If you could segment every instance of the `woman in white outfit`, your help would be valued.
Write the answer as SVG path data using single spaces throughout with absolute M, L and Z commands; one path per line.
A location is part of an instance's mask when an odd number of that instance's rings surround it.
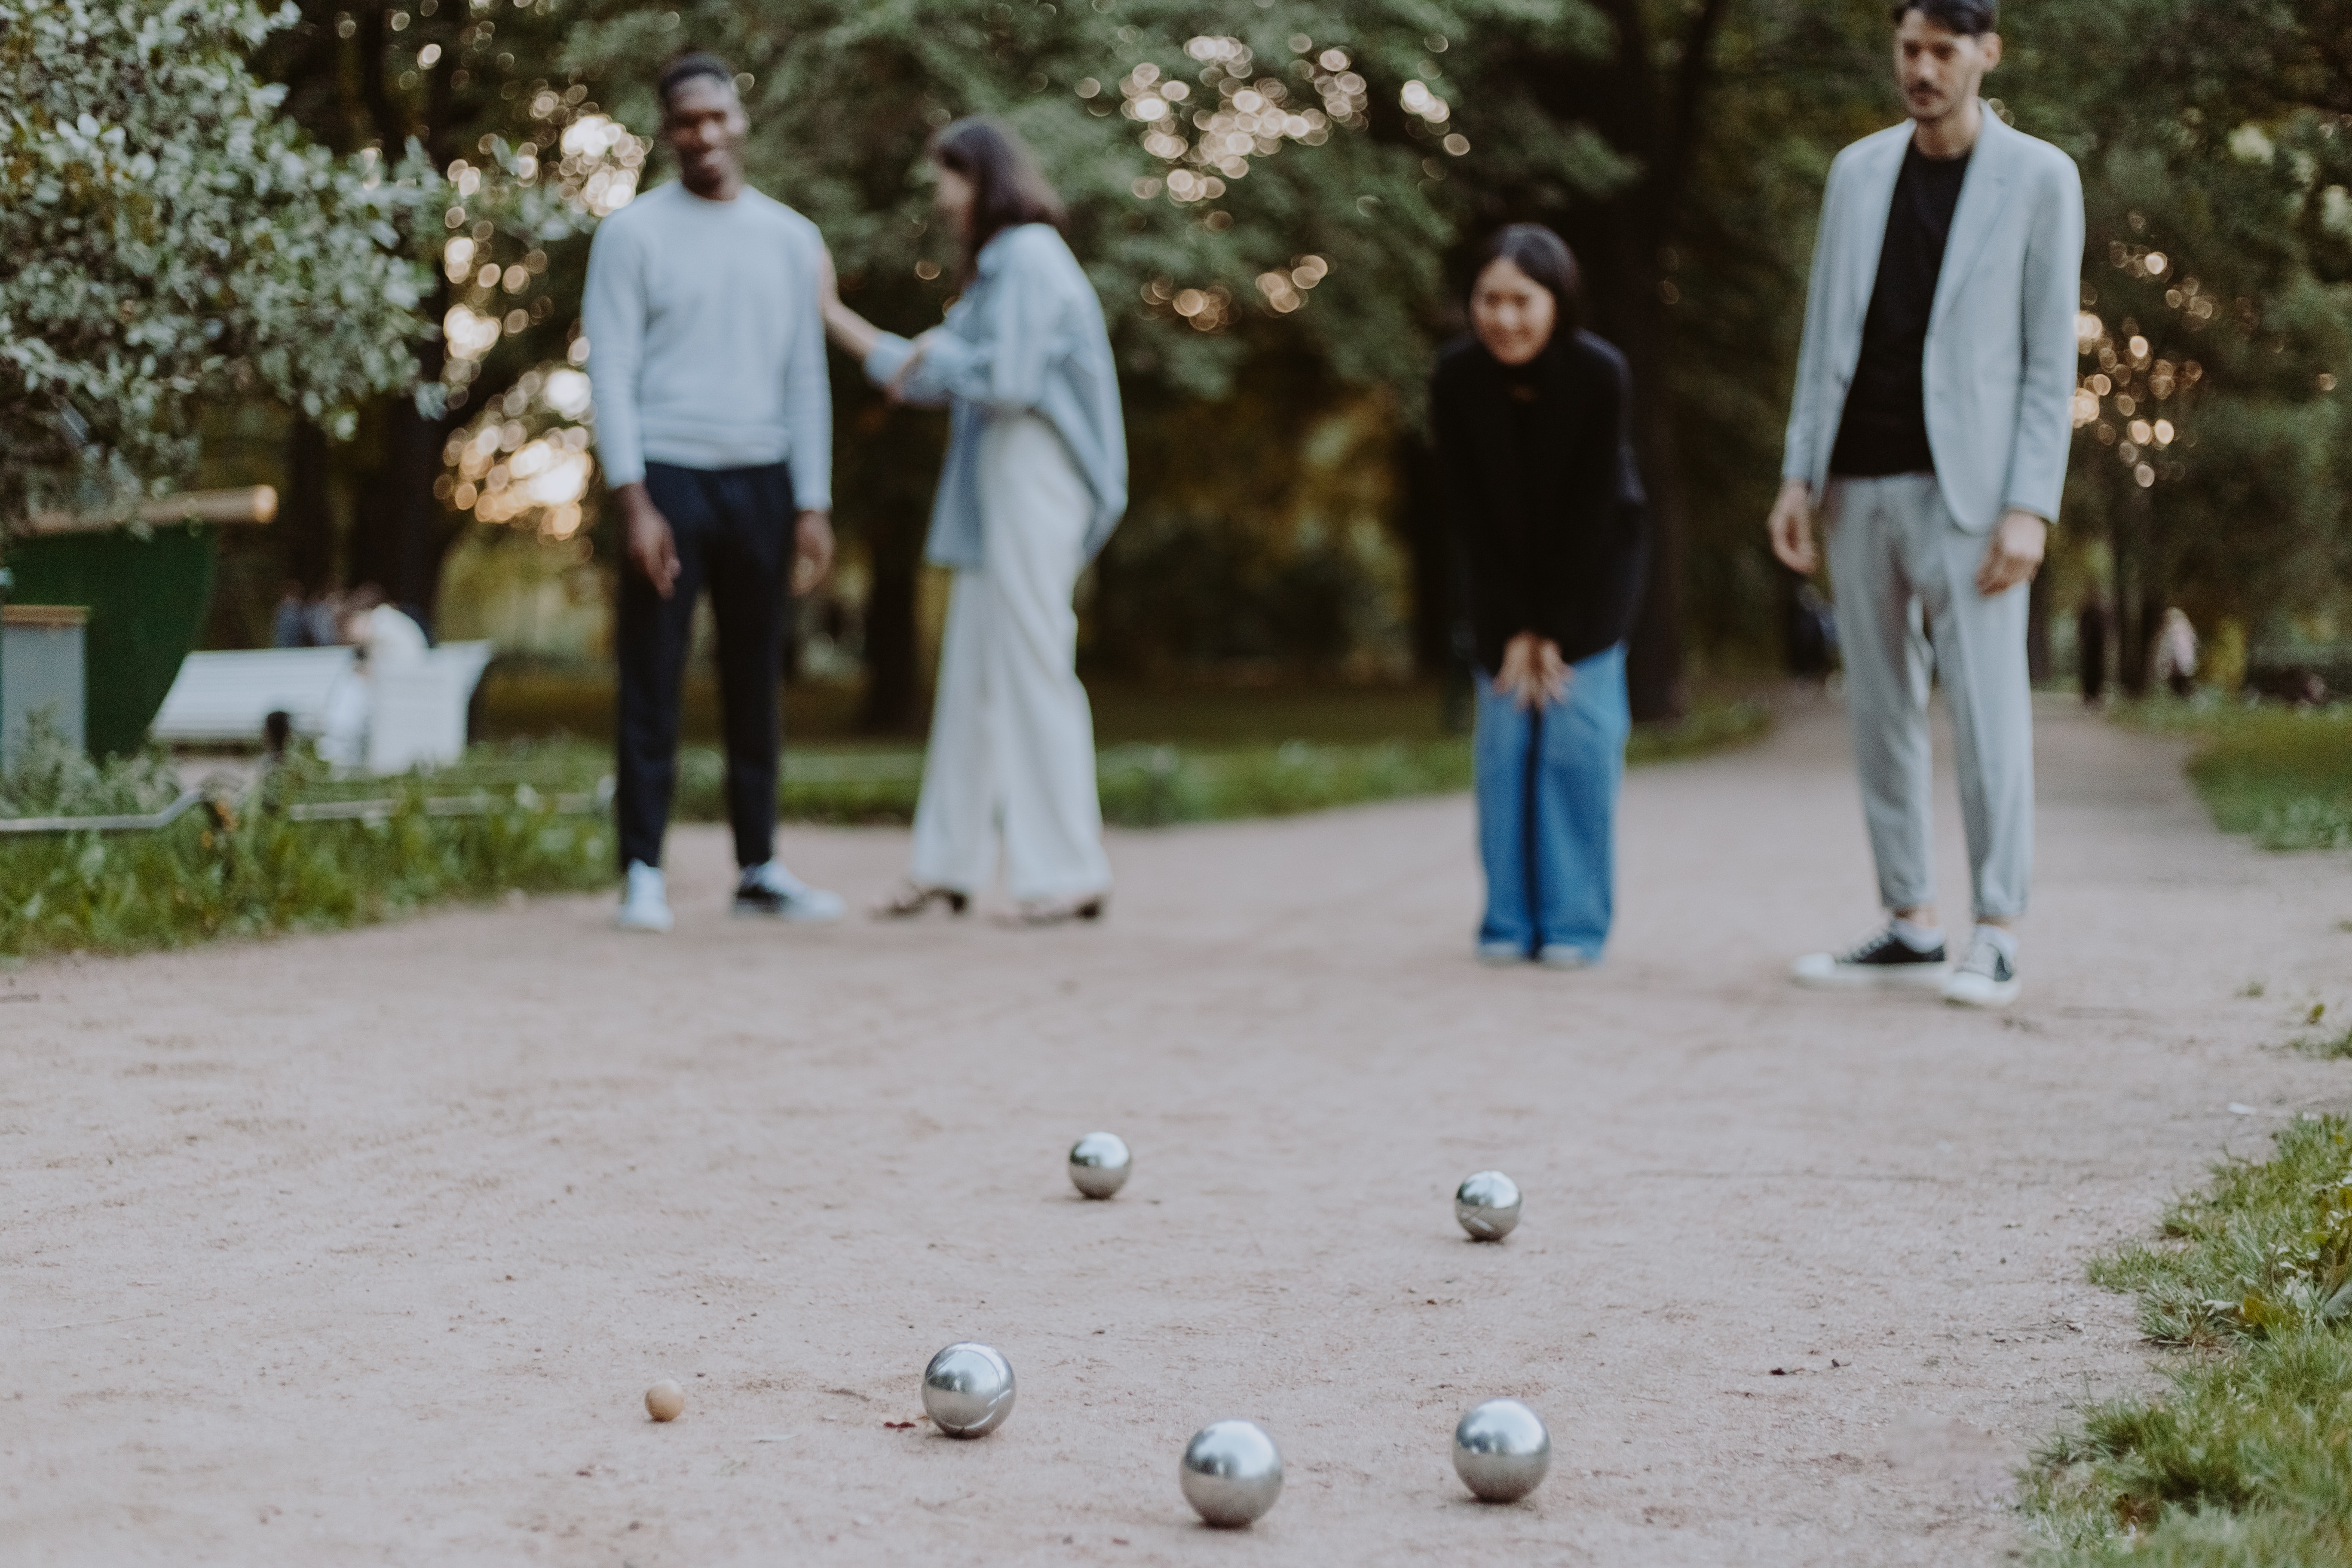
M 911 341 L 877 330 L 826 291 L 831 333 L 897 401 L 951 408 L 951 434 L 927 546 L 929 560 L 955 569 L 908 880 L 877 912 L 911 917 L 940 902 L 959 912 L 994 879 L 1001 834 L 1007 888 L 1025 922 L 1098 919 L 1111 881 L 1101 837 L 1090 709 L 1076 673 L 1075 584 L 1125 510 L 1128 468 L 1116 374 L 1099 300 L 1060 235 L 1065 211 L 1025 146 L 1003 125 L 969 118 L 940 130 L 929 148 L 938 178 L 937 208 L 963 245 L 961 294 L 941 326 Z

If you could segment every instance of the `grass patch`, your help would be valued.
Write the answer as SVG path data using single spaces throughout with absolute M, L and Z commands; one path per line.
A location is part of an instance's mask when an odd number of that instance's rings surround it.
M 2265 848 L 2283 850 L 2352 848 L 2352 707 L 2294 708 L 2279 705 L 2205 707 L 2152 701 L 2126 710 L 2126 721 L 2145 730 L 2197 736 L 2202 742 L 2189 764 L 2189 776 L 2221 829 L 2251 836 Z
M 1107 745 L 1097 755 L 1098 783 L 1105 819 L 1115 826 L 1139 826 L 1289 815 L 1353 805 L 1468 789 L 1472 781 L 1471 746 L 1467 739 L 1436 736 L 1355 742 L 1301 739 L 1195 744 L 1129 742 Z M 911 821 L 919 788 L 923 752 L 911 745 L 786 744 L 779 810 L 785 820 L 842 824 L 891 824 Z M 472 748 L 464 763 L 436 776 L 436 794 L 530 783 L 541 791 L 591 790 L 612 765 L 610 748 L 583 741 L 511 741 Z M 1628 763 L 1636 766 L 1692 757 L 1758 740 L 1770 729 L 1769 710 L 1750 700 L 1704 704 L 1677 724 L 1637 728 L 1628 745 Z M 714 746 L 687 745 L 680 750 L 673 815 L 680 821 L 724 820 L 723 757 Z M 1181 705 L 1164 714 L 1167 728 L 1186 731 L 1206 722 L 1201 713 Z M 1234 728 L 1290 711 L 1270 695 Z M 367 781 L 346 781 L 323 793 L 354 794 L 379 787 Z
M 612 770 L 610 749 L 581 741 L 505 741 L 472 748 L 458 765 L 402 779 L 331 779 L 314 767 L 292 765 L 271 776 L 262 793 L 222 811 L 197 810 L 157 832 L 0 837 L 0 957 L 68 951 L 128 952 L 177 946 L 218 936 L 326 929 L 375 921 L 442 900 L 599 888 L 614 879 L 609 817 L 561 813 L 558 796 L 593 794 Z M 1468 788 L 1472 765 L 1468 741 L 1443 738 L 1360 743 L 1300 742 L 1199 747 L 1129 743 L 1101 752 L 1097 774 L 1106 820 L 1128 827 L 1290 814 Z M 779 793 L 783 819 L 843 824 L 909 822 L 919 789 L 922 754 L 912 747 L 789 746 Z M 54 742 L 28 746 L 24 763 L 0 785 L 0 817 L 152 812 L 174 799 L 179 783 L 168 758 L 156 753 L 98 765 Z M 1677 726 L 1637 731 L 1628 753 L 1636 763 L 1689 756 L 1760 737 L 1770 715 L 1755 703 L 1706 706 Z M 673 816 L 681 821 L 723 820 L 722 757 L 712 746 L 685 746 L 680 752 Z M 289 807 L 364 801 L 381 804 L 360 821 L 290 821 Z M 476 815 L 436 816 L 429 801 L 468 800 Z
M 2333 1035 L 2305 1036 L 2292 1042 L 2292 1047 L 2299 1052 L 2324 1059 L 2336 1060 L 2352 1058 L 2352 1026 Z
M 2137 1296 L 2140 1325 L 2151 1341 L 2184 1352 L 2163 1394 L 2108 1401 L 2084 1410 L 2080 1425 L 2038 1452 L 2026 1477 L 2025 1506 L 2048 1535 L 2052 1564 L 2137 1563 L 2278 1568 L 2292 1564 L 2352 1565 L 2352 1124 L 2333 1117 L 2299 1121 L 2278 1134 L 2271 1160 L 2223 1163 L 2206 1190 L 2176 1202 L 2163 1218 L 2160 1240 L 2129 1245 L 2093 1264 L 2094 1282 Z
M 370 781 L 369 798 L 387 800 L 389 808 L 353 821 L 291 822 L 283 807 L 329 792 L 298 763 L 273 777 L 259 795 L 232 806 L 194 809 L 161 830 L 116 834 L 77 833 L 0 837 L 0 955 L 13 957 L 65 951 L 129 952 L 181 946 L 216 937 L 338 928 L 380 921 L 441 900 L 489 899 L 513 891 L 562 891 L 601 886 L 612 879 L 612 828 L 604 818 L 558 815 L 554 802 L 524 786 L 486 796 L 480 816 L 429 816 L 425 779 Z M 179 789 L 167 758 L 151 755 L 96 765 L 64 747 L 36 742 L 0 789 L 0 816 L 75 816 L 152 812 L 172 803 Z

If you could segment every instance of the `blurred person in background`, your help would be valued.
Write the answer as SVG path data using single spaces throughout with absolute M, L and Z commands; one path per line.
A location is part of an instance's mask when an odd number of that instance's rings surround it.
M 280 599 L 273 611 L 271 626 L 272 647 L 279 648 L 315 647 L 310 604 L 301 584 L 290 577 L 282 584 Z
M 625 930 L 667 932 L 673 923 L 660 859 L 675 784 L 680 695 L 697 602 L 707 585 L 712 604 L 725 745 L 725 795 L 739 869 L 733 911 L 798 922 L 838 919 L 842 899 L 798 880 L 773 855 L 781 741 L 777 697 L 787 592 L 814 589 L 831 567 L 831 409 L 820 305 L 824 242 L 810 220 L 745 184 L 740 150 L 749 127 L 730 66 L 698 52 L 676 58 L 659 76 L 660 139 L 677 162 L 678 178 L 643 195 L 602 222 L 592 243 L 583 303 L 598 453 L 623 521 L 626 544 L 614 625 L 618 669 L 617 816 L 625 886 L 617 921 Z
M 942 325 L 912 341 L 876 329 L 828 291 L 827 320 L 835 339 L 898 402 L 951 408 L 950 438 L 927 542 L 928 559 L 955 570 L 908 880 L 876 913 L 908 918 L 940 903 L 959 913 L 995 879 L 1001 834 L 1006 887 L 1023 924 L 1098 919 L 1112 880 L 1103 847 L 1089 700 L 1076 673 L 1075 584 L 1120 519 L 1127 502 L 1127 456 L 1116 371 L 1098 296 L 1063 239 L 1064 207 L 1026 147 L 1007 127 L 976 117 L 945 126 L 930 142 L 939 211 L 961 246 L 961 293 Z
M 1622 647 L 1638 605 L 1645 567 L 1645 500 L 1631 450 L 1629 373 L 1619 351 L 1580 327 L 1580 278 L 1571 251 L 1549 227 L 1517 224 L 1501 231 L 1484 247 L 1469 300 L 1473 333 L 1441 351 L 1431 390 L 1440 492 L 1460 563 L 1477 673 L 1475 755 L 1479 841 L 1488 896 L 1475 950 L 1483 962 L 1580 968 L 1600 961 L 1611 929 L 1613 903 L 1613 823 L 1630 724 Z
M 2172 606 L 2165 612 L 2151 656 L 2152 676 L 2166 685 L 2177 698 L 2186 699 L 2193 695 L 2200 656 L 2199 639 L 2192 624 L 2183 610 Z
M 310 596 L 299 580 L 289 579 L 282 585 L 281 597 L 272 615 L 272 646 L 276 647 L 320 647 L 338 646 L 344 640 L 341 634 L 342 599 L 331 592 Z
M 423 661 L 430 645 L 424 628 L 405 612 L 385 602 L 380 586 L 364 583 L 331 605 L 337 643 L 356 648 L 355 661 L 328 690 L 318 748 L 320 757 L 338 767 L 357 768 L 365 760 L 368 731 L 374 714 L 374 677 L 383 670 Z
M 1847 147 L 1832 166 L 1817 240 L 1780 493 L 1766 526 L 1780 562 L 1809 576 L 1822 564 L 1813 528 L 1821 514 L 1837 598 L 1846 700 L 1885 922 L 1844 951 L 1799 957 L 1791 977 L 1807 986 L 1931 986 L 1955 1005 L 2002 1006 L 2018 995 L 2016 923 L 2027 908 L 2032 854 L 2033 791 L 2028 595 L 2062 499 L 2070 448 L 2084 216 L 2080 175 L 2067 153 L 2008 126 L 1978 95 L 2002 54 L 1994 0 L 1900 0 L 1892 7 L 1894 67 L 1910 119 Z M 1960 963 L 1949 969 L 1935 902 L 1928 700 L 1931 649 L 1951 716 L 1976 925 Z

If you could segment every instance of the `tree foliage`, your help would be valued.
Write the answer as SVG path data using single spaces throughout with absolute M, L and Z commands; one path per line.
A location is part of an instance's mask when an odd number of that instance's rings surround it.
M 2123 675 L 2134 688 L 2145 679 L 2145 649 L 2165 605 L 2181 604 L 2203 625 L 2233 618 L 2260 638 L 2327 632 L 2341 614 L 2352 549 L 2352 417 L 2337 387 L 2352 367 L 2352 15 L 2343 0 L 2286 5 L 2250 0 L 2126 0 L 2051 7 L 2032 23 L 2018 110 L 2084 163 L 2089 217 L 2077 453 L 2068 502 L 2078 579 L 2105 578 L 2122 622 Z
M 1136 443 L 1136 512 L 1103 563 L 1096 650 L 1150 660 L 1290 658 L 1366 636 L 1365 603 L 1395 597 L 1347 531 L 1385 510 L 1412 553 L 1424 660 L 1443 650 L 1443 541 L 1416 527 L 1414 408 L 1430 350 L 1453 329 L 1464 249 L 1497 222 L 1530 217 L 1560 226 L 1584 258 L 1593 325 L 1633 360 L 1648 475 L 1665 543 L 1648 629 L 1652 706 L 1671 699 L 1672 651 L 1682 640 L 1735 659 L 1765 650 L 1791 584 L 1762 548 L 1821 185 L 1837 148 L 1898 118 L 1883 0 L 1388 0 L 1377 4 L 1146 0 L 685 0 L 672 10 L 611 0 L 303 0 L 304 19 L 263 55 L 305 127 L 343 152 L 416 137 L 459 194 L 414 252 L 437 263 L 427 314 L 466 311 L 480 353 L 424 360 L 459 406 L 403 445 L 390 419 L 364 503 L 451 527 L 486 510 L 490 479 L 559 420 L 544 395 L 576 313 L 585 142 L 634 158 L 655 125 L 651 78 L 681 47 L 717 48 L 746 73 L 753 179 L 824 226 L 854 304 L 901 331 L 929 325 L 955 288 L 953 249 L 929 222 L 922 141 L 953 114 L 999 112 L 1035 142 L 1073 206 L 1074 241 L 1111 315 Z M 2085 420 L 2053 578 L 2064 595 L 2113 582 L 2129 620 L 2156 604 L 2325 634 L 2352 546 L 2342 395 L 2347 354 L 2352 0 L 2038 0 L 2009 8 L 2009 59 L 1989 87 L 2020 127 L 2064 145 L 2084 165 L 2095 240 L 2086 266 Z M 939 433 L 927 416 L 889 409 L 839 366 L 842 521 L 872 562 L 867 654 L 897 718 L 912 700 L 915 562 Z
M 29 504 L 112 505 L 184 477 L 194 459 L 196 419 L 207 399 L 267 394 L 346 434 L 361 400 L 407 382 L 422 270 L 399 257 L 400 231 L 428 186 L 417 169 L 386 170 L 383 156 L 335 159 L 277 112 L 280 90 L 256 82 L 244 60 L 276 21 L 249 0 L 0 0 L 0 518 Z
M 1446 264 L 1458 235 L 1462 172 L 1478 154 L 1457 125 L 1475 89 L 1454 63 L 1531 33 L 1573 48 L 1606 35 L 1581 0 L 1459 0 L 1454 4 L 1180 4 L 1173 0 L 976 5 L 959 0 L 782 0 L 762 5 L 690 0 L 670 12 L 586 0 L 563 58 L 629 126 L 650 130 L 654 67 L 684 47 L 718 50 L 744 73 L 753 182 L 812 216 L 826 232 L 850 302 L 882 323 L 909 332 L 931 324 L 956 287 L 954 246 L 931 224 L 924 140 L 957 114 L 1001 114 L 1035 145 L 1071 208 L 1072 245 L 1101 291 L 1127 389 L 1136 469 L 1134 513 L 1103 560 L 1096 650 L 1130 662 L 1336 658 L 1361 636 L 1396 584 L 1373 582 L 1354 530 L 1387 510 L 1391 434 L 1412 424 L 1435 338 L 1450 328 Z M 937 435 L 924 416 L 887 409 L 857 377 L 835 383 L 845 443 L 835 475 L 845 525 L 867 543 L 875 572 L 866 637 L 879 723 L 911 714 L 914 571 Z M 1622 171 L 1592 140 L 1558 131 L 1514 154 L 1563 191 L 1596 188 Z M 1349 484 L 1308 483 L 1331 444 L 1325 465 Z
M 1450 223 L 1442 184 L 1453 164 L 1437 121 L 1402 108 L 1399 91 L 1411 79 L 1425 106 L 1443 94 L 1448 42 L 1523 10 L 1582 13 L 1577 5 L 1200 5 L 1164 0 L 980 5 L 958 0 L 791 0 L 756 6 L 698 0 L 661 12 L 608 0 L 587 0 L 565 56 L 634 126 L 652 125 L 651 65 L 685 46 L 719 50 L 747 73 L 754 181 L 816 218 L 831 242 L 848 292 L 873 313 L 912 327 L 933 318 L 954 289 L 952 246 L 930 227 L 921 150 L 929 132 L 953 116 L 982 111 L 1004 116 L 1036 146 L 1072 208 L 1074 245 L 1105 297 L 1127 374 L 1196 396 L 1225 396 L 1252 356 L 1274 345 L 1303 349 L 1343 383 L 1416 383 L 1423 372 Z

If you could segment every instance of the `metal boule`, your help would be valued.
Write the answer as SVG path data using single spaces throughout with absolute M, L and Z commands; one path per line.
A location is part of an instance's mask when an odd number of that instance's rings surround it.
M 965 1341 L 947 1346 L 932 1357 L 923 1374 L 921 1394 L 924 1408 L 938 1429 L 954 1437 L 978 1437 L 1001 1426 L 1014 1405 L 1015 1376 L 1006 1359 L 992 1346 Z
M 1210 1526 L 1239 1529 L 1250 1525 L 1275 1506 L 1284 1484 L 1281 1455 L 1269 1435 L 1251 1421 L 1234 1419 L 1215 1422 L 1195 1433 L 1184 1449 L 1179 1476 L 1185 1499 Z
M 1493 1502 L 1515 1502 L 1534 1491 L 1546 1476 L 1550 1458 L 1550 1443 L 1545 1424 L 1528 1405 L 1515 1399 L 1500 1398 L 1480 1404 L 1463 1415 L 1454 1432 L 1452 1460 L 1458 1476 L 1477 1498 Z
M 1069 1173 L 1074 1184 L 1089 1199 L 1108 1199 L 1122 1187 L 1131 1172 L 1131 1155 L 1128 1144 L 1117 1135 L 1099 1131 L 1087 1134 L 1074 1145 L 1069 1155 Z
M 1467 1177 L 1457 1189 L 1454 1205 L 1457 1221 L 1475 1240 L 1500 1241 L 1515 1228 L 1520 1218 L 1522 1194 L 1511 1178 L 1497 1171 L 1484 1171 Z

